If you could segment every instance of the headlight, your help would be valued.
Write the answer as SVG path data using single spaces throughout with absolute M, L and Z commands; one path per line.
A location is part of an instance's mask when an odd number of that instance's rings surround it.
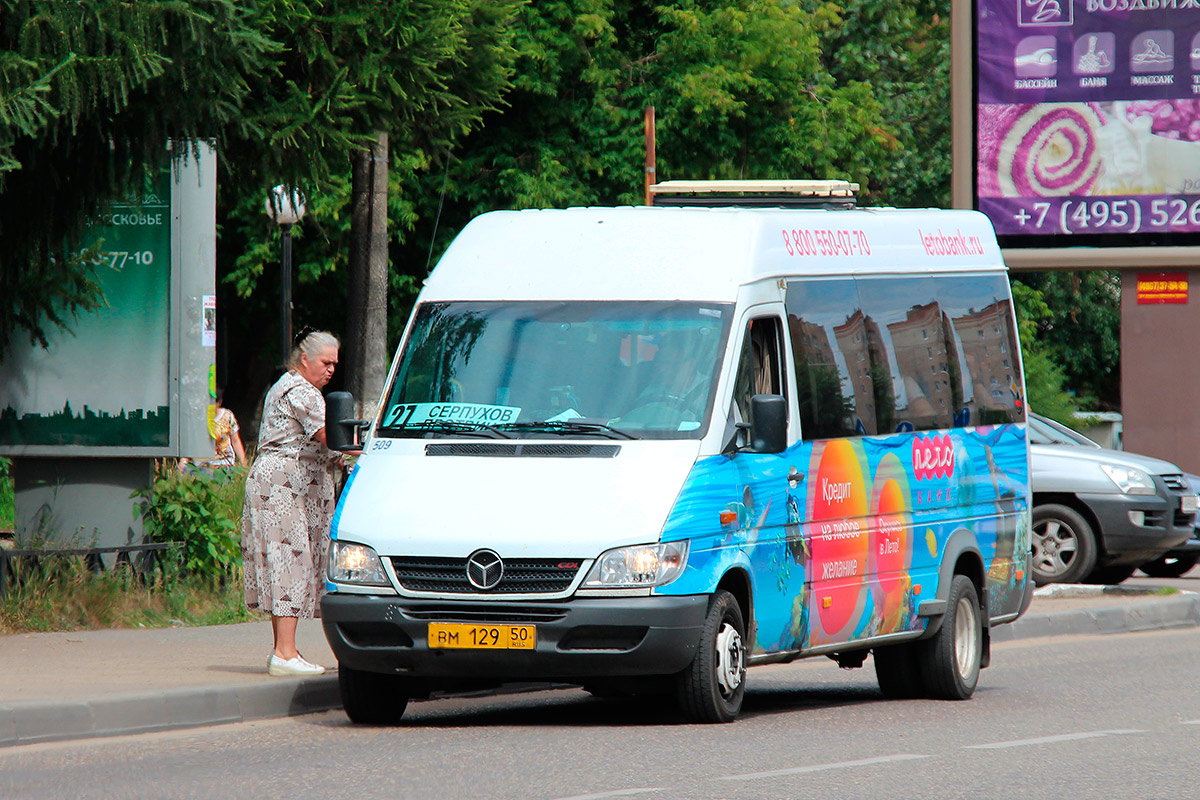
M 633 546 L 610 550 L 599 557 L 583 584 L 583 588 L 644 588 L 664 585 L 676 579 L 681 573 L 687 561 L 688 545 L 686 541 Z
M 1157 492 L 1154 482 L 1149 474 L 1139 469 L 1105 464 L 1100 464 L 1101 468 L 1123 493 L 1153 495 Z
M 376 552 L 370 547 L 364 545 L 344 542 L 333 541 L 328 571 L 330 580 L 336 583 L 344 583 L 364 585 L 390 585 L 382 564 Z

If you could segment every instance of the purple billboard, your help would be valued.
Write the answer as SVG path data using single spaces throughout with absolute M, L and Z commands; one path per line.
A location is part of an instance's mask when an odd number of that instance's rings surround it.
M 1066 246 L 1077 244 L 1195 243 L 1200 233 L 1200 0 L 976 0 L 975 206 L 988 215 L 1006 246 Z

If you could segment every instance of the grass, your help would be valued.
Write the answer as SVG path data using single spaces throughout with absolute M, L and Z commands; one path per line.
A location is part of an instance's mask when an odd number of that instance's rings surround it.
M 44 555 L 36 562 L 23 558 L 11 563 L 4 595 L 0 597 L 0 634 L 116 628 L 159 627 L 227 624 L 267 618 L 244 608 L 240 562 L 239 532 L 245 469 L 235 470 L 232 480 L 180 473 L 173 461 L 160 463 L 153 487 L 140 494 L 149 540 L 181 542 L 176 559 L 144 580 L 125 564 L 99 573 L 92 570 L 81 556 Z M 11 530 L 14 516 L 10 462 L 0 457 L 0 530 Z M 34 549 L 59 549 L 86 544 L 66 541 L 49 530 L 22 535 L 19 545 Z
M 144 583 L 128 566 L 121 565 L 105 572 L 92 572 L 81 557 L 43 558 L 36 566 L 26 568 L 15 583 L 10 579 L 5 595 L 0 598 L 0 634 L 116 628 L 161 627 L 225 624 L 265 619 L 244 607 L 240 576 L 220 582 L 202 578 L 180 576 L 174 567 Z

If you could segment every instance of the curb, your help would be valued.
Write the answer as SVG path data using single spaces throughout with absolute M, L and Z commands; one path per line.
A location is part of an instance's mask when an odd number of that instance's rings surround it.
M 98 699 L 62 702 L 40 701 L 0 704 L 0 748 L 64 740 L 157 732 L 306 714 L 341 708 L 338 680 L 335 675 L 301 679 L 292 679 L 269 683 L 251 683 L 227 686 L 178 689 L 157 692 L 120 695 Z
M 65 702 L 41 701 L 0 704 L 0 748 L 75 739 L 94 738 L 176 730 L 321 712 L 342 707 L 336 674 L 304 679 L 293 679 L 213 687 L 197 687 Z M 1032 614 L 991 630 L 992 642 L 1066 635 L 1097 635 L 1200 626 L 1200 594 L 1185 592 L 1180 595 L 1131 604 Z M 1081 586 L 1056 586 L 1037 591 L 1052 597 L 1112 595 L 1116 602 L 1120 596 L 1146 593 L 1117 587 Z M 501 692 L 528 691 L 559 684 L 523 684 Z M 499 693 L 491 691 L 470 694 L 489 695 Z
M 1024 616 L 1012 623 L 993 628 L 991 634 L 992 642 L 1065 635 L 1091 635 L 1121 633 L 1200 626 L 1200 594 L 1182 591 L 1179 595 L 1165 596 L 1160 600 L 1153 600 L 1124 605 L 1042 613 Z M 1082 586 L 1075 587 L 1055 586 L 1053 591 L 1041 596 L 1060 597 L 1110 595 L 1116 598 L 1147 593 L 1118 587 Z

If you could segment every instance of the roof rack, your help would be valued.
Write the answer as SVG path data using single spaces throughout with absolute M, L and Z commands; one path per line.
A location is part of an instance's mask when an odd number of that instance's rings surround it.
M 855 193 L 859 190 L 859 184 L 840 180 L 817 181 L 813 180 L 716 180 L 712 181 L 669 181 L 653 184 L 649 188 L 652 205 L 726 207 L 730 206 L 751 207 L 791 207 L 835 209 L 848 209 L 856 207 Z

